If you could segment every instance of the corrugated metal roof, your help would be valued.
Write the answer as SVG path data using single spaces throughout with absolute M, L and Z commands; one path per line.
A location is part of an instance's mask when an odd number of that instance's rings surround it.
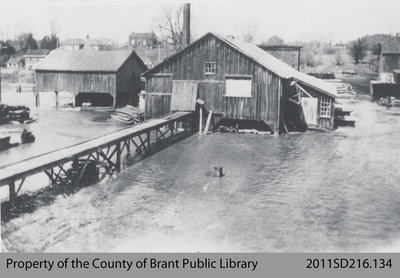
M 98 72 L 116 72 L 134 52 L 132 49 L 128 50 L 97 51 L 95 51 L 85 48 L 79 51 L 69 51 L 58 49 L 53 51 L 42 60 L 36 64 L 35 70 L 53 71 L 57 71 Z
M 250 58 L 262 66 L 266 68 L 282 78 L 289 79 L 293 78 L 294 79 L 302 82 L 307 85 L 332 97 L 338 97 L 336 88 L 320 79 L 314 77 L 298 71 L 260 48 L 254 44 L 241 42 L 236 40 L 232 40 L 220 35 L 213 33 L 208 33 L 188 46 L 189 47 L 207 36 L 211 35 L 221 40 Z M 187 47 L 170 56 L 158 65 L 142 74 L 144 76 L 154 71 L 159 65 L 164 63 L 173 57 L 175 57 L 185 50 Z

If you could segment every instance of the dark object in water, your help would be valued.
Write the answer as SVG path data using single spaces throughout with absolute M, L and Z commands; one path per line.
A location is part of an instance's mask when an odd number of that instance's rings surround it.
M 335 119 L 335 127 L 343 126 L 354 127 L 355 127 L 355 120 L 351 120 L 339 119 Z
M 1 104 L 0 105 L 0 124 L 5 124 L 13 121 L 17 121 L 21 123 L 25 123 L 23 122 L 30 119 L 30 110 L 28 107 L 24 106 L 12 106 Z
M 215 167 L 214 166 L 214 170 L 213 177 L 223 177 L 224 175 L 223 171 L 223 167 L 219 166 Z
M 24 129 L 21 135 L 21 142 L 22 144 L 34 142 L 35 140 L 35 136 L 31 133 L 33 132 L 29 132 L 25 129 Z
M 4 150 L 9 148 L 10 146 L 10 136 L 4 136 L 6 137 L 1 137 L 0 140 L 0 150 Z

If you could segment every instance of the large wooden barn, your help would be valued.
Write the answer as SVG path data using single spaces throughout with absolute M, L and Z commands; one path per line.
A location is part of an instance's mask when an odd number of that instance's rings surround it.
M 65 91 L 73 94 L 75 106 L 80 106 L 85 102 L 89 102 L 93 106 L 119 106 L 129 104 L 138 105 L 138 95 L 142 89 L 140 76 L 147 68 L 141 59 L 136 54 L 133 50 L 97 51 L 85 48 L 78 51 L 69 51 L 58 49 L 53 51 L 44 59 L 35 66 L 36 92 L 57 92 Z
M 203 107 L 206 111 L 213 111 L 214 123 L 222 119 L 245 120 L 259 121 L 265 123 L 274 134 L 295 130 L 300 130 L 312 126 L 327 128 L 334 128 L 334 103 L 336 96 L 336 89 L 323 81 L 300 72 L 294 69 L 253 44 L 240 42 L 212 33 L 208 33 L 182 50 L 171 56 L 153 68 L 145 72 L 143 76 L 146 80 L 145 106 L 146 118 L 156 117 L 175 110 L 171 105 L 171 98 L 175 95 L 182 99 L 185 94 L 193 94 L 193 83 L 196 83 L 197 97 L 205 102 Z M 181 85 L 187 83 L 187 86 Z

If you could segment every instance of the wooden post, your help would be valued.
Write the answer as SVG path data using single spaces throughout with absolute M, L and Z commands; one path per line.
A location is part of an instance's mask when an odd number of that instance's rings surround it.
M 120 172 L 121 168 L 121 143 L 119 143 L 121 142 L 117 143 L 116 148 L 117 148 L 116 155 L 117 155 L 116 160 L 116 171 L 119 172 Z
M 126 144 L 128 155 L 130 152 L 130 139 L 127 139 Z
M 15 183 L 13 180 L 11 183 L 10 181 L 9 188 L 9 200 L 12 206 L 14 206 L 16 197 L 15 187 Z
M 200 109 L 199 114 L 200 115 L 199 118 L 199 134 L 203 133 L 202 132 L 202 105 L 200 105 Z
M 150 148 L 150 144 L 151 146 L 150 137 L 151 139 L 150 135 L 150 131 L 151 130 L 147 131 L 147 148 L 149 152 Z
M 39 93 L 36 89 L 35 91 L 35 95 L 36 107 L 40 107 L 40 98 Z
M 58 91 L 55 91 L 56 99 L 56 109 L 58 109 L 59 105 L 59 98 Z
M 204 131 L 204 134 L 207 134 L 209 127 L 212 115 L 213 112 L 211 110 L 208 115 L 207 121 L 206 124 Z

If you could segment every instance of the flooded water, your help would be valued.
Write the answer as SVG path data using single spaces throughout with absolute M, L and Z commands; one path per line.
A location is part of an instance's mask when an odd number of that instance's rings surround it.
M 191 251 L 248 251 L 277 252 L 312 251 L 400 251 L 400 173 L 397 160 L 400 156 L 400 108 L 387 109 L 365 100 L 349 101 L 346 107 L 354 111 L 353 116 L 357 119 L 356 128 L 340 128 L 334 132 L 317 132 L 295 133 L 278 136 L 265 136 L 234 134 L 193 135 L 125 169 L 116 176 L 90 187 L 85 188 L 70 196 L 58 196 L 55 202 L 2 224 L 2 240 L 9 251 L 133 251 Z M 218 178 L 212 176 L 213 166 L 224 166 L 225 177 Z

